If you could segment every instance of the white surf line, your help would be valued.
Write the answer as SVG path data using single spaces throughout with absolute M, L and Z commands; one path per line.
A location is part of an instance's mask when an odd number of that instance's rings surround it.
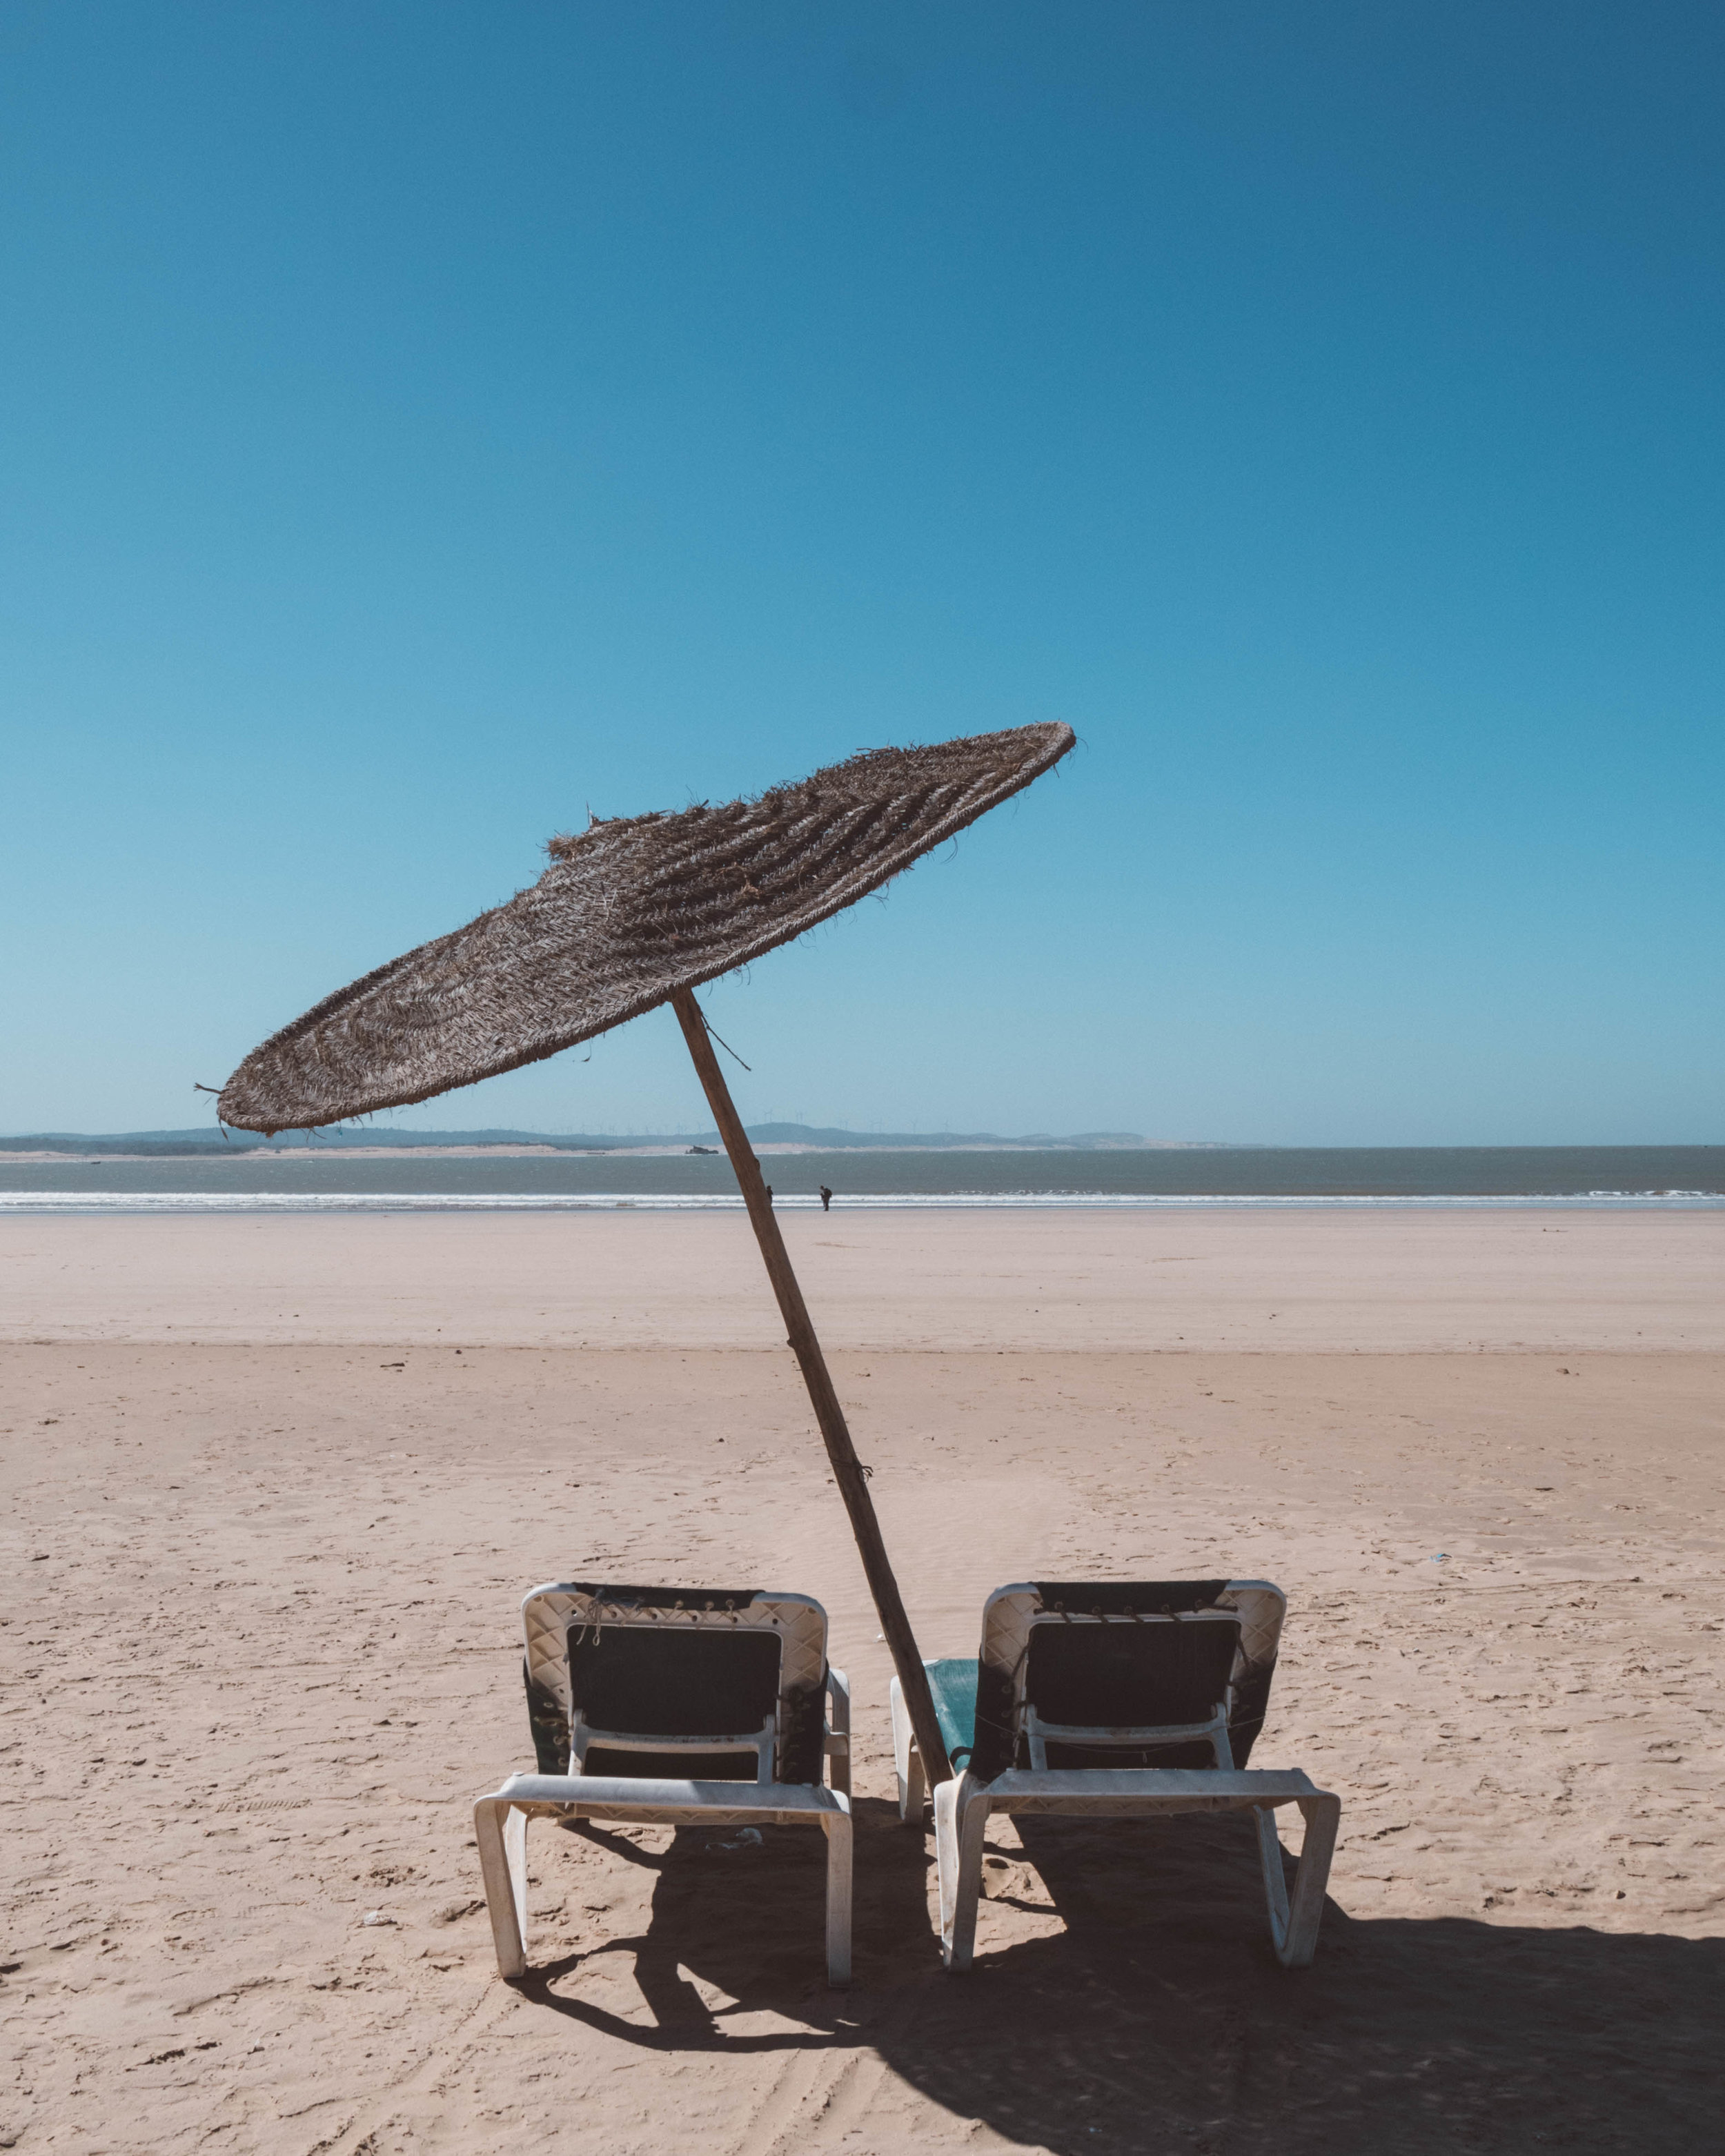
M 165 1214 L 552 1211 L 736 1212 L 743 1209 L 740 1195 L 725 1194 L 534 1193 L 530 1194 L 0 1191 L 0 1214 Z M 1725 1194 L 1700 1192 L 1596 1192 L 1563 1194 L 1113 1194 L 1052 1191 L 834 1194 L 832 1210 L 1014 1209 L 1113 1210 L 1206 1209 L 1469 1209 L 1608 1208 L 1687 1210 L 1725 1209 Z M 810 1212 L 820 1209 L 818 1194 L 784 1193 L 774 1200 L 778 1210 Z

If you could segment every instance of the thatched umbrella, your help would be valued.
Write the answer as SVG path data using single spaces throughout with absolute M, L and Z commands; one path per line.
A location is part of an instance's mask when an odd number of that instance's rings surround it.
M 923 1667 L 881 1539 L 870 1492 L 752 1152 L 725 1084 L 693 989 L 794 938 L 869 893 L 1050 767 L 1075 742 L 1069 726 L 1050 723 L 954 740 L 932 747 L 871 751 L 751 800 L 600 822 L 548 844 L 553 862 L 534 886 L 459 930 L 416 948 L 327 998 L 248 1055 L 219 1095 L 218 1114 L 228 1125 L 265 1132 L 321 1126 L 417 1101 L 547 1057 L 669 1001 L 675 1009 L 736 1174 L 809 1394 L 932 1780 L 949 1772 Z

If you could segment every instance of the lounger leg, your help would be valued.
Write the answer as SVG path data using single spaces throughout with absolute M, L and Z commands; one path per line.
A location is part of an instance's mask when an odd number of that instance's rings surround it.
M 1315 1953 L 1330 1868 L 1339 1825 L 1340 1800 L 1333 1793 L 1320 1792 L 1299 1802 L 1305 1825 L 1305 1837 L 1296 1877 L 1285 1943 L 1278 1942 L 1278 1955 L 1284 1966 L 1295 1969 L 1310 1965 Z
M 986 1789 L 967 1772 L 936 1787 L 934 1802 L 943 1958 L 948 1969 L 961 1973 L 968 1969 L 973 1961 L 984 1840 L 990 1806 Z
M 835 1988 L 850 1984 L 851 1972 L 852 1896 L 853 1866 L 851 1819 L 849 1809 L 823 1815 L 821 1822 L 827 1838 L 826 1951 L 829 1983 Z
M 482 1799 L 475 1806 L 475 1828 L 500 1975 L 508 1981 L 517 1981 L 526 1974 L 526 1876 L 525 1847 L 527 1813 L 501 1799 Z
M 951 1967 L 954 1914 L 957 1892 L 957 1854 L 955 1810 L 960 1782 L 955 1779 L 937 1785 L 933 1796 L 933 1807 L 941 1940 L 943 1962 Z
M 921 1833 L 924 1826 L 924 1807 L 927 1799 L 926 1777 L 897 1678 L 891 1680 L 891 1701 L 901 1821 Z
M 1288 1933 L 1289 1904 L 1284 1866 L 1284 1856 L 1274 1807 L 1266 1805 L 1254 1810 L 1253 1815 L 1273 1945 L 1279 1958 L 1285 1958 Z
M 921 1834 L 926 1828 L 927 1784 L 920 1753 L 912 1738 L 904 1771 L 899 1780 L 899 1799 L 901 1822 Z

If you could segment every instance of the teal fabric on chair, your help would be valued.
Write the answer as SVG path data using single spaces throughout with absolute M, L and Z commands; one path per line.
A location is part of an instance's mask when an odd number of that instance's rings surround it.
M 954 1769 L 962 1769 L 969 1764 L 974 1749 L 979 1666 L 975 1657 L 940 1660 L 925 1664 L 942 1737 Z

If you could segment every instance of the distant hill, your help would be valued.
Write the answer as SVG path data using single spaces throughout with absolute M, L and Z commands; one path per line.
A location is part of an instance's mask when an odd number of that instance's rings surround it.
M 223 1132 L 213 1127 L 103 1134 L 42 1132 L 0 1137 L 0 1153 L 127 1154 L 146 1157 L 184 1157 L 294 1146 L 333 1152 L 349 1148 L 535 1147 L 578 1152 L 720 1145 L 717 1132 L 649 1135 L 547 1133 L 518 1130 L 432 1131 L 369 1126 L 338 1127 L 311 1134 L 293 1132 L 270 1140 L 250 1132 Z M 1093 1132 L 1062 1136 L 1041 1132 L 1011 1138 L 988 1132 L 880 1132 L 773 1122 L 749 1127 L 748 1135 L 757 1146 L 803 1146 L 823 1151 L 951 1151 L 998 1148 L 1087 1151 L 1142 1148 L 1157 1143 L 1133 1132 Z

